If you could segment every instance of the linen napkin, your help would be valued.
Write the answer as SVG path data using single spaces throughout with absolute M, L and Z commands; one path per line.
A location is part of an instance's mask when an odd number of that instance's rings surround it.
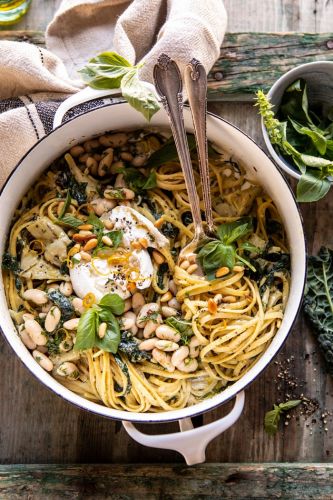
M 77 76 L 77 70 L 83 67 L 87 60 L 103 51 L 114 50 L 133 63 L 144 61 L 140 76 L 143 80 L 152 82 L 152 68 L 160 53 L 164 52 L 174 58 L 181 67 L 194 57 L 200 60 L 208 71 L 218 57 L 226 26 L 227 17 L 222 0 L 135 0 L 131 2 L 123 0 L 64 0 L 46 32 L 46 42 L 48 50 L 23 42 L 0 42 L 0 186 L 4 182 L 11 170 L 25 153 L 44 135 L 52 130 L 53 116 L 61 101 L 84 86 Z M 80 106 L 67 114 L 65 118 L 108 102 L 114 99 L 98 99 Z

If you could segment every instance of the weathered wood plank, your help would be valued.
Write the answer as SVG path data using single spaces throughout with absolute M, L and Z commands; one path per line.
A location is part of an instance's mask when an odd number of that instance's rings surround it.
M 68 498 L 99 498 L 115 500 L 145 498 L 145 500 L 162 499 L 232 499 L 243 500 L 275 498 L 286 500 L 306 500 L 316 498 L 316 500 L 330 500 L 333 495 L 333 465 L 317 464 L 242 464 L 214 464 L 197 466 L 190 468 L 178 465 L 166 465 L 162 466 L 154 465 L 70 465 L 66 466 L 54 465 L 0 466 L 0 497 L 4 500 L 13 500 L 27 498 L 34 500 L 47 498 L 49 500 Z
M 277 78 L 290 69 L 299 64 L 319 60 L 333 60 L 333 32 L 324 34 L 294 33 L 279 34 L 271 33 L 227 33 L 221 49 L 220 57 L 209 75 L 209 85 L 208 100 L 213 101 L 248 101 L 252 99 L 255 92 L 260 88 L 268 90 Z M 42 32 L 14 31 L 1 31 L 0 40 L 24 41 L 42 46 L 44 45 L 44 36 Z

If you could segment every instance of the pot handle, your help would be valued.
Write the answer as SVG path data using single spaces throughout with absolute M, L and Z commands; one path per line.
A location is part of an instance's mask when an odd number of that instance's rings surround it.
M 55 114 L 53 124 L 53 129 L 61 125 L 63 118 L 67 111 L 80 104 L 96 99 L 109 96 L 120 97 L 122 95 L 119 88 L 117 89 L 103 89 L 99 90 L 89 87 L 85 87 L 85 88 L 74 94 L 68 98 L 63 101 L 58 108 Z
M 241 414 L 244 406 L 245 398 L 244 390 L 237 394 L 235 403 L 233 408 L 229 414 L 218 420 L 194 429 L 191 418 L 186 418 L 178 421 L 181 433 L 177 432 L 168 434 L 150 435 L 140 432 L 131 422 L 123 421 L 123 425 L 128 434 L 136 441 L 143 445 L 155 448 L 169 449 L 179 452 L 185 459 L 188 466 L 205 462 L 205 450 L 210 441 L 229 428 L 237 421 Z

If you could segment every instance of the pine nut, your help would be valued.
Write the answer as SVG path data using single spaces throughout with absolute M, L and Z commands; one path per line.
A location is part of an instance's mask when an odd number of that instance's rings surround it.
M 93 229 L 93 225 L 89 224 L 83 224 L 77 227 L 79 228 L 77 229 L 82 230 L 89 231 Z
M 164 325 L 161 325 L 157 326 L 156 331 L 155 333 L 158 338 L 162 340 L 166 340 L 174 342 L 179 342 L 179 341 L 181 337 L 179 333 L 175 330 L 167 325 L 162 324 Z
M 34 358 L 43 369 L 49 372 L 52 371 L 53 367 L 53 364 L 51 360 L 44 354 L 37 350 L 33 350 L 32 354 Z
M 162 315 L 165 317 L 177 316 L 178 312 L 175 308 L 167 306 L 162 306 L 161 309 Z
M 229 268 L 224 266 L 225 267 L 221 267 L 216 271 L 215 275 L 217 279 L 218 278 L 222 277 L 226 275 L 230 272 Z
M 196 359 L 188 358 L 186 358 L 182 363 L 178 364 L 177 369 L 185 373 L 190 373 L 196 371 L 198 367 L 198 363 Z
M 102 237 L 102 242 L 106 245 L 111 247 L 112 245 L 113 247 L 113 243 L 112 241 L 110 237 L 109 239 L 109 237 L 105 235 L 105 236 Z
M 159 364 L 170 372 L 174 372 L 175 368 L 171 363 L 171 357 L 163 351 L 160 350 L 156 348 L 154 348 L 152 352 L 153 357 Z
M 161 350 L 166 352 L 170 352 L 175 351 L 179 348 L 179 344 L 171 341 L 165 340 L 157 340 L 156 343 L 156 347 Z
M 76 379 L 79 377 L 79 371 L 77 367 L 74 363 L 70 362 L 63 362 L 57 369 L 56 371 L 58 375 L 69 378 Z
M 34 288 L 26 290 L 23 292 L 23 298 L 26 300 L 31 301 L 38 305 L 46 304 L 48 302 L 48 298 L 47 294 L 43 291 L 38 289 L 32 289 Z
M 172 299 L 173 296 L 169 290 L 168 292 L 167 292 L 163 295 L 161 296 L 160 301 L 163 302 L 167 302 Z
M 176 367 L 181 363 L 188 357 L 189 353 L 189 348 L 186 346 L 181 346 L 178 350 L 174 352 L 171 359 L 171 363 Z
M 190 266 L 190 264 L 188 260 L 184 260 L 180 265 L 181 268 L 185 270 L 189 268 L 188 267 Z
M 46 345 L 47 341 L 47 337 L 43 334 L 43 332 L 42 328 L 37 321 L 32 319 L 28 319 L 25 323 L 25 328 L 28 333 L 33 341 L 37 345 Z
M 25 329 L 24 329 L 20 331 L 19 335 L 22 341 L 27 348 L 31 350 L 36 349 L 36 344 L 32 339 L 28 333 Z
M 86 252 L 93 249 L 97 246 L 98 242 L 98 241 L 95 237 L 94 239 L 90 239 L 85 245 L 82 250 Z
M 150 338 L 141 342 L 139 346 L 139 350 L 142 351 L 142 350 L 149 351 L 155 348 L 155 345 L 157 341 L 158 340 L 154 337 L 155 338 Z
M 60 309 L 56 306 L 52 306 L 50 310 L 47 314 L 45 321 L 45 330 L 50 333 L 54 331 L 58 325 L 61 318 L 61 313 Z
M 222 298 L 222 301 L 225 303 L 235 303 L 237 300 L 238 299 L 234 296 L 226 296 Z
M 244 271 L 244 267 L 242 266 L 234 266 L 233 269 L 234 272 L 242 272 Z
M 71 282 L 62 282 L 60 285 L 59 289 L 61 293 L 67 297 L 71 296 L 73 292 L 73 288 Z
M 149 320 L 145 325 L 143 332 L 143 337 L 146 338 L 150 338 L 155 332 L 158 325 L 157 324 L 155 321 Z
M 88 253 L 84 251 L 81 251 L 80 254 L 82 259 L 87 262 L 91 261 L 91 255 Z
M 82 243 L 86 242 L 87 240 L 95 238 L 95 235 L 91 232 L 82 232 L 73 234 L 72 238 L 77 242 Z
M 153 250 L 152 254 L 153 258 L 157 265 L 160 265 L 165 262 L 165 260 L 164 256 L 157 251 L 155 250 Z
M 198 265 L 196 264 L 191 264 L 188 268 L 187 270 L 188 274 L 192 274 L 198 269 Z
M 103 339 L 106 333 L 107 328 L 107 324 L 106 322 L 102 322 L 99 326 L 98 330 L 98 334 L 99 338 Z
M 65 329 L 70 330 L 76 330 L 78 327 L 79 322 L 79 318 L 74 318 L 64 322 L 64 324 L 63 325 Z
M 81 155 L 82 153 L 83 155 L 85 151 L 83 147 L 79 145 L 75 145 L 77 146 L 73 146 L 69 151 L 70 155 L 75 158 Z
M 112 221 L 105 219 L 107 220 L 103 220 L 103 223 L 106 229 L 111 230 L 112 230 L 114 226 L 113 222 L 110 222 Z
M 139 238 L 139 242 L 143 248 L 147 249 L 149 245 L 148 240 L 145 238 Z
M 137 292 L 133 294 L 132 299 L 132 305 L 133 309 L 138 309 L 138 308 L 143 306 L 145 302 L 144 296 L 139 292 Z
M 192 264 L 196 263 L 197 256 L 196 255 L 196 254 L 192 254 L 187 257 L 188 261 Z
M 217 304 L 214 299 L 209 299 L 208 302 L 208 311 L 212 314 L 216 314 L 217 310 Z

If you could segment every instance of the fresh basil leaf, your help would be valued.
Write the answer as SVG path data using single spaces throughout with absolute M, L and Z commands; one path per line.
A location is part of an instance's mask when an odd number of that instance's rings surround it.
M 111 231 L 104 234 L 109 237 L 111 240 L 113 244 L 113 248 L 118 248 L 122 241 L 124 233 L 122 230 L 115 230 Z
M 302 202 L 312 202 L 317 201 L 325 196 L 329 190 L 331 186 L 331 182 L 326 179 L 321 179 L 312 173 L 306 171 L 301 177 L 297 185 L 296 194 L 297 192 L 297 201 Z
M 59 216 L 59 220 L 60 218 L 61 220 L 66 213 L 71 203 L 71 197 L 69 189 L 67 192 L 66 199 L 63 206 Z
M 152 169 L 147 177 L 141 172 L 137 168 L 131 167 L 127 167 L 120 170 L 120 173 L 122 173 L 128 186 L 137 193 L 140 193 L 141 191 L 155 188 L 157 185 L 156 176 L 156 172 Z
M 168 162 L 178 160 L 178 155 L 175 143 L 173 137 L 165 142 L 162 147 L 153 153 L 150 157 L 146 165 L 148 167 L 152 167 L 156 168 Z M 190 151 L 192 151 L 196 146 L 195 138 L 193 134 L 187 134 L 187 140 Z
M 318 157 L 305 154 L 301 154 L 300 157 L 301 161 L 308 167 L 320 169 L 325 168 L 332 168 L 333 170 L 333 162 L 324 158 L 320 158 Z
M 280 407 L 274 404 L 274 406 L 273 410 L 269 411 L 265 414 L 264 421 L 264 426 L 265 430 L 269 435 L 273 435 L 277 432 L 278 426 L 279 423 L 282 410 Z
M 237 254 L 237 257 L 240 262 L 244 264 L 250 269 L 254 272 L 256 272 L 256 268 L 245 258 Z
M 208 243 L 198 251 L 198 260 L 206 275 L 216 270 L 220 267 L 224 267 L 225 266 L 232 270 L 235 264 L 235 258 L 236 254 L 235 249 L 232 245 L 227 245 L 217 240 Z
M 248 241 L 244 241 L 239 247 L 241 249 L 254 254 L 258 254 L 262 253 L 263 250 L 260 248 L 252 244 Z
M 146 119 L 150 121 L 152 117 L 160 108 L 160 107 L 156 98 L 145 82 L 139 80 L 138 76 L 137 69 L 132 69 L 122 78 L 121 87 L 123 97 L 127 100 L 130 105 L 143 114 Z
M 112 321 L 113 317 L 113 314 L 110 308 L 104 307 L 98 311 L 99 322 L 101 323 L 104 322 L 108 323 L 108 322 Z
M 99 219 L 94 212 L 90 212 L 87 220 L 87 224 L 89 224 L 93 225 L 94 230 L 104 230 L 104 226 L 103 222 Z
M 187 345 L 189 343 L 190 337 L 194 336 L 193 335 L 193 332 L 191 323 L 190 322 L 171 316 L 173 317 L 168 317 L 165 321 L 166 324 L 181 334 L 181 339 L 183 343 L 183 344 Z
M 76 337 L 76 341 L 74 345 L 74 351 L 80 351 L 90 349 L 95 345 L 95 341 L 97 333 L 98 325 L 98 311 L 94 308 L 90 308 L 82 314 L 79 321 Z
M 122 78 L 134 67 L 125 58 L 114 52 L 104 52 L 89 60 L 89 63 L 82 69 L 79 72 L 86 83 L 93 88 L 100 89 L 109 88 L 111 89 L 116 88 L 120 88 Z
M 301 400 L 292 400 L 282 403 L 279 404 L 279 408 L 284 411 L 287 411 L 292 409 L 298 406 L 301 402 Z
M 217 229 L 217 234 L 220 240 L 224 243 L 228 245 L 241 238 L 248 234 L 249 232 L 253 231 L 253 227 L 252 218 L 248 217 L 245 217 L 237 221 L 221 224 Z
M 107 323 L 107 329 L 104 337 L 101 339 L 96 335 L 95 344 L 96 346 L 104 351 L 113 353 L 113 354 L 117 353 L 119 343 L 121 338 L 119 324 L 116 318 L 113 315 Z
M 70 214 L 64 214 L 60 220 L 59 218 L 59 222 L 74 228 L 76 228 L 84 223 L 83 222 L 83 221 Z
M 154 189 L 157 185 L 157 181 L 156 172 L 155 170 L 151 170 L 148 177 L 147 176 L 146 181 L 142 187 L 143 190 Z
M 118 294 L 114 293 L 109 293 L 102 298 L 99 303 L 99 307 L 106 308 L 110 309 L 113 314 L 119 315 L 123 314 L 125 306 L 124 298 L 123 300 Z
M 327 142 L 325 137 L 320 133 L 318 129 L 314 130 L 308 127 L 304 126 L 301 125 L 289 117 L 289 120 L 292 125 L 296 131 L 300 134 L 305 135 L 309 137 L 319 153 L 319 154 L 324 155 L 325 155 L 327 147 Z
M 303 304 L 303 308 L 306 315 L 314 329 L 315 334 L 325 359 L 328 372 L 333 376 L 333 280 L 333 249 L 322 247 L 319 252 L 318 256 L 310 256 L 308 260 L 307 275 L 307 281 Z

